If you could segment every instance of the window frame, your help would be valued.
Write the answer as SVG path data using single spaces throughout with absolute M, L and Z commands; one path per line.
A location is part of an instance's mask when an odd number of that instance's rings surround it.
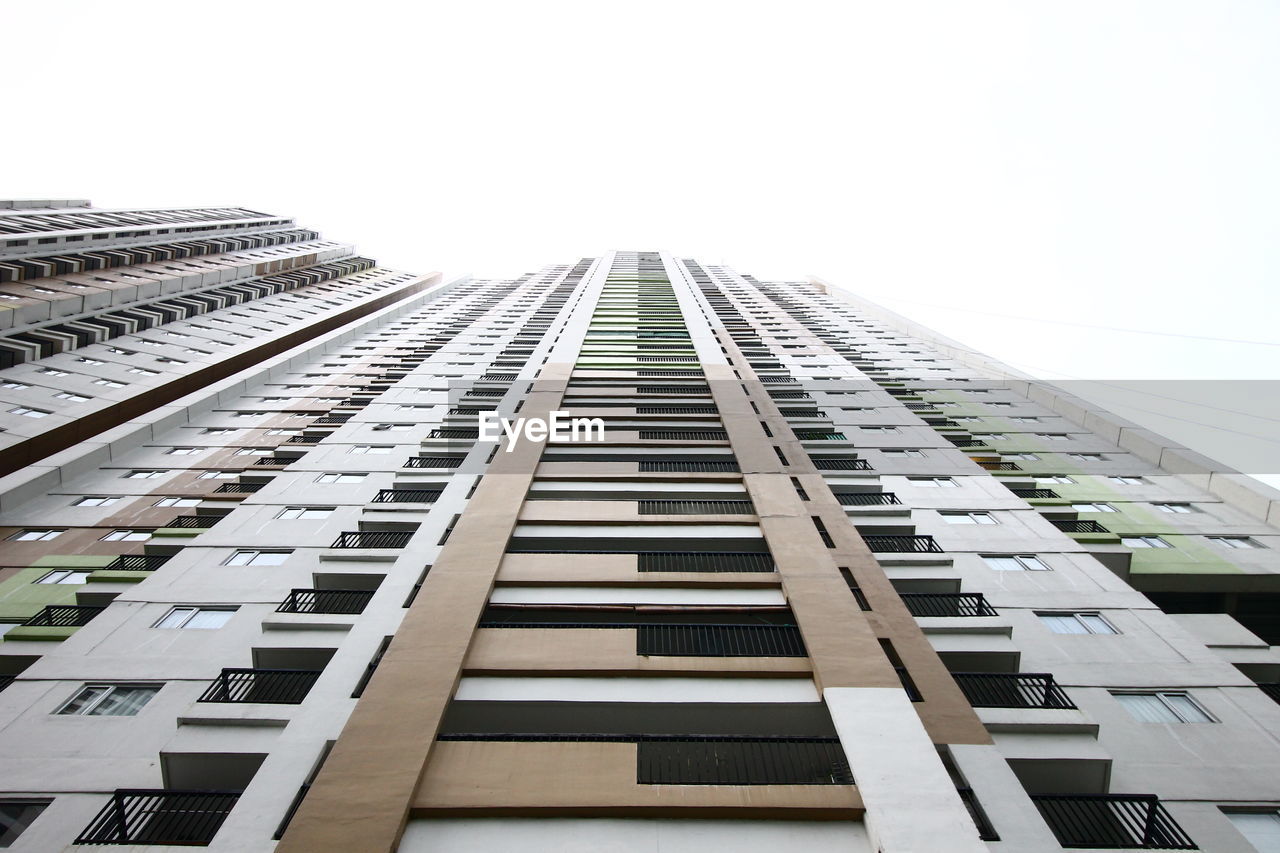
M 51 714 L 55 716 L 96 717 L 136 717 L 162 689 L 163 685 L 152 682 L 85 682 L 73 695 L 59 705 Z M 151 694 L 147 700 L 138 706 L 134 714 L 97 714 L 92 712 L 101 707 L 118 689 L 149 690 Z M 87 704 L 81 709 L 69 712 L 66 709 L 88 691 L 108 687 L 108 691 Z

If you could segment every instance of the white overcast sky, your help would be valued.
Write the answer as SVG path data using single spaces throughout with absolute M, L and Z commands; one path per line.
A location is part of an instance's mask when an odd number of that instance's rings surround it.
M 87 197 L 100 207 L 232 204 L 284 214 L 400 269 L 509 275 L 613 248 L 663 248 L 767 278 L 821 276 L 1041 377 L 1280 379 L 1280 97 L 1280 3 L 1244 0 L 1127 2 L 621 3 L 147 2 L 62 2 L 5 4 L 6 113 L 0 197 Z

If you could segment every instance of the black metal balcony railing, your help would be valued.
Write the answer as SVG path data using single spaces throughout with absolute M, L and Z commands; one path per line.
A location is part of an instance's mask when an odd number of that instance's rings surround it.
M 317 424 L 345 424 L 354 415 L 345 413 L 333 414 L 323 415 L 314 422 Z
M 218 486 L 213 493 L 230 494 L 249 494 L 257 492 L 267 484 L 263 483 L 225 483 Z
M 189 529 L 206 529 L 212 527 L 224 517 L 220 515 L 185 515 L 176 517 L 167 522 L 163 526 L 168 528 Z
M 637 377 L 651 378 L 664 377 L 702 377 L 704 372 L 700 369 L 642 369 L 634 370 Z
M 901 501 L 894 493 L 878 492 L 836 492 L 835 496 L 841 505 L 846 506 L 900 505 Z
M 973 436 L 945 435 L 944 437 L 954 446 L 960 448 L 964 448 L 984 446 L 985 442 Z
M 793 432 L 798 440 L 805 441 L 842 441 L 846 439 L 845 434 L 840 431 L 793 429 Z
M 406 546 L 414 533 L 407 531 L 347 531 L 340 534 L 330 547 L 335 549 L 360 548 L 402 548 Z
M 427 436 L 428 439 L 478 439 L 479 435 L 478 428 L 446 427 L 431 430 Z
M 967 787 L 962 787 L 957 789 L 960 796 L 970 814 L 979 833 L 980 840 L 987 841 L 999 841 L 1000 837 L 989 820 L 972 789 Z
M 756 511 L 751 500 L 639 500 L 638 505 L 639 514 L 696 515 L 752 514 Z
M 1055 499 L 1060 498 L 1060 495 L 1052 489 L 1032 488 L 1014 488 L 1010 490 L 1016 496 L 1025 499 Z
M 953 673 L 953 677 L 973 707 L 1072 709 L 1076 707 L 1050 674 L 1046 673 Z
M 461 465 L 465 457 L 461 455 L 445 455 L 443 456 L 422 456 L 409 458 L 405 463 L 404 468 L 455 468 Z
M 901 593 L 900 597 L 912 615 L 918 617 L 977 617 L 998 615 L 997 611 L 986 602 L 983 593 Z
M 762 553 L 738 552 L 642 552 L 638 555 L 638 570 L 642 572 L 695 572 L 704 573 L 727 572 L 773 572 L 776 568 L 771 555 Z
M 372 590 L 308 589 L 293 589 L 288 596 L 279 606 L 276 612 L 291 613 L 309 613 L 354 615 L 362 613 L 374 593 Z
M 645 785 L 851 785 L 855 782 L 837 737 L 616 734 L 540 734 L 448 733 L 438 736 L 441 741 L 537 742 L 605 742 L 637 744 L 637 783 Z
M 813 463 L 818 470 L 872 470 L 869 461 L 861 459 L 812 457 Z
M 893 535 L 867 534 L 862 537 L 870 550 L 874 553 L 942 553 L 943 550 L 930 535 Z
M 302 670 L 239 668 L 224 668 L 199 698 L 198 702 L 225 703 L 250 703 L 295 704 L 301 703 L 320 675 L 320 671 Z
M 1068 848 L 1171 850 L 1194 850 L 1199 848 L 1166 810 L 1155 795 L 1127 794 L 1094 794 L 1090 795 L 1032 795 L 1032 800 L 1062 846 Z
M 639 459 L 639 472 L 661 473 L 684 472 L 727 472 L 734 473 L 740 470 L 737 462 L 729 460 L 722 461 L 698 460 L 665 460 Z
M 226 791 L 190 791 L 135 789 L 117 789 L 111 799 L 76 839 L 75 844 L 96 845 L 152 845 L 203 846 L 210 843 L 239 798 L 241 793 Z
M 135 554 L 131 555 L 121 555 L 102 568 L 106 570 L 135 571 L 153 571 L 161 567 L 171 559 L 171 555 L 156 555 Z
M 779 411 L 782 416 L 786 418 L 807 419 L 825 417 L 825 412 L 818 409 L 780 408 Z
M 796 626 L 747 624 L 743 625 L 716 624 L 701 625 L 637 625 L 637 654 L 661 656 L 771 656 L 802 657 L 808 655 L 799 630 Z
M 1019 471 L 1023 469 L 1016 462 L 1005 461 L 998 461 L 975 459 L 974 461 L 982 468 L 989 471 Z
M 1059 530 L 1066 533 L 1110 533 L 1109 529 L 1105 527 L 1096 521 L 1091 520 L 1050 519 L 1051 523 Z
M 516 379 L 519 374 L 512 372 L 488 372 L 483 374 L 479 378 L 483 381 L 512 381 Z
M 671 429 L 669 430 L 638 430 L 638 439 L 643 440 L 703 441 L 708 440 L 727 440 L 727 432 L 719 429 Z
M 719 412 L 715 405 L 674 405 L 670 406 L 636 405 L 635 410 L 636 414 L 662 415 L 677 414 L 715 414 Z
M 401 502 L 416 503 L 429 503 L 437 501 L 442 493 L 441 489 L 381 489 L 374 498 L 372 502 L 377 503 L 397 503 Z
M 294 455 L 287 456 L 283 455 L 262 456 L 255 460 L 254 465 L 263 467 L 270 466 L 286 466 L 298 461 L 303 457 Z
M 100 606 L 72 605 L 49 605 L 22 623 L 24 626 L 41 627 L 82 627 L 107 608 Z
M 0 691 L 2 691 L 16 680 L 16 675 L 8 674 L 0 675 Z

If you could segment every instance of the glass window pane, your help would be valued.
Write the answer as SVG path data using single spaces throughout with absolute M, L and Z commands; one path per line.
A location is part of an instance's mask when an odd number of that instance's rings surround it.
M 1113 634 L 1117 633 L 1113 627 L 1104 619 L 1100 616 L 1096 614 L 1083 614 L 1076 614 L 1077 619 L 1087 627 L 1090 633 L 1097 634 Z
M 1181 721 L 1177 715 L 1155 694 L 1114 694 L 1115 697 L 1135 719 L 1142 722 L 1161 723 L 1176 723 Z
M 286 559 L 289 552 L 259 552 L 251 560 L 251 565 L 281 565 Z
M 1178 716 L 1187 722 L 1212 722 L 1211 718 L 1187 696 L 1182 694 L 1163 694 L 1162 697 L 1167 704 L 1171 706 Z
M 124 687 L 118 686 L 112 689 L 111 693 L 96 706 L 88 711 L 88 715 L 99 716 L 134 716 L 144 706 L 160 688 L 154 687 Z
M 82 714 L 89 707 L 109 692 L 111 688 L 106 686 L 93 686 L 83 688 L 78 694 L 57 712 L 61 715 L 69 715 Z
M 1018 558 L 1011 556 L 987 556 L 983 558 L 989 567 L 998 571 L 1019 571 L 1024 570 L 1023 564 L 1019 562 Z
M 1086 634 L 1090 632 L 1073 614 L 1039 614 L 1039 618 L 1053 632 L 1059 634 Z
M 20 802 L 0 802 L 0 848 L 8 848 L 41 813 L 46 807 L 48 803 Z
M 187 629 L 216 629 L 222 627 L 229 619 L 234 611 L 230 610 L 206 609 L 196 610 L 198 611 L 182 626 Z

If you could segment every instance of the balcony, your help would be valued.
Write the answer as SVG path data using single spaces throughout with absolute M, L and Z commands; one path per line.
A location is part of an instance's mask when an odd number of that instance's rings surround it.
M 455 468 L 461 465 L 465 457 L 461 455 L 439 455 L 437 456 L 422 456 L 409 458 L 405 463 L 404 468 Z
M 953 677 L 972 706 L 976 708 L 1010 708 L 1073 709 L 1077 708 L 1049 673 L 953 673 Z
M 218 486 L 214 491 L 215 494 L 250 494 L 259 491 L 266 483 L 244 482 L 238 482 L 236 483 L 225 483 Z
M 348 531 L 340 534 L 330 547 L 336 549 L 400 548 L 406 547 L 413 535 L 413 531 Z
M 727 431 L 718 429 L 671 429 L 669 430 L 638 430 L 638 439 L 643 440 L 684 441 L 702 441 L 727 440 Z
M 688 625 L 651 625 L 635 625 L 637 633 L 637 654 L 651 656 L 778 657 L 805 657 L 807 653 L 798 627 L 785 625 L 729 624 Z
M 1060 499 L 1060 495 L 1052 489 L 1034 488 L 1012 488 L 1010 491 L 1016 496 L 1026 500 L 1041 500 Z
M 117 789 L 109 801 L 76 840 L 74 844 L 97 845 L 151 845 L 204 846 L 209 844 L 241 795 L 237 792 L 130 789 Z
M 197 701 L 209 703 L 245 703 L 300 704 L 320 675 L 320 671 L 310 670 L 239 668 L 224 668 L 221 673 L 207 688 Z
M 15 681 L 17 676 L 10 674 L 0 675 L 0 691 L 2 691 Z
M 1280 703 L 1280 683 L 1260 683 L 1256 685 L 1263 693 L 1278 703 Z
M 1091 534 L 1096 533 L 1109 534 L 1111 531 L 1096 521 L 1092 520 L 1062 519 L 1048 519 L 1060 531 L 1071 534 Z
M 176 517 L 165 523 L 163 528 L 186 529 L 209 529 L 224 517 L 220 515 L 186 515 Z
M 842 441 L 846 440 L 845 434 L 840 431 L 792 429 L 793 432 L 798 440 L 805 441 Z
M 289 465 L 300 460 L 303 457 L 299 455 L 274 455 L 259 457 L 254 463 L 255 467 L 281 467 Z
M 728 500 L 639 500 L 638 511 L 640 515 L 709 515 L 754 514 L 755 510 L 752 501 Z
M 862 459 L 852 458 L 813 457 L 812 461 L 816 469 L 821 471 L 832 470 L 872 470 L 868 461 Z
M 102 568 L 105 570 L 122 571 L 153 571 L 163 566 L 171 559 L 171 555 L 121 555 Z
M 723 472 L 736 473 L 740 471 L 737 461 L 728 460 L 722 461 L 698 460 L 666 460 L 639 459 L 639 472 L 658 473 L 703 472 Z
M 381 489 L 374 498 L 372 503 L 432 503 L 439 499 L 442 489 Z
M 745 552 L 642 552 L 637 554 L 639 572 L 689 572 L 708 573 L 731 572 L 772 572 L 777 570 L 770 554 Z
M 465 440 L 477 440 L 479 436 L 479 428 L 450 427 L 443 427 L 431 430 L 425 438 L 430 439 Z
M 304 613 L 357 615 L 363 612 L 375 592 L 371 590 L 314 589 L 293 589 L 288 596 L 279 606 L 276 611 L 282 613 Z
M 981 459 L 974 460 L 983 469 L 989 471 L 1020 471 L 1023 469 L 1017 463 L 1006 461 L 996 461 Z
M 943 550 L 930 535 L 891 535 L 869 534 L 862 537 L 870 550 L 874 553 L 943 553 Z
M 899 595 L 913 617 L 976 617 L 999 616 L 998 612 L 987 603 L 982 593 L 903 593 Z
M 835 497 L 842 506 L 878 506 L 901 505 L 901 501 L 894 493 L 878 492 L 835 492 Z
M 1167 850 L 1196 850 L 1197 846 L 1164 808 L 1155 795 L 1117 794 L 1097 794 L 1093 795 L 1034 795 L 1030 797 L 1063 848 Z
M 854 781 L 838 738 L 801 736 L 756 737 L 750 736 L 616 734 L 536 734 L 447 733 L 439 736 L 439 740 L 447 742 L 470 741 L 544 743 L 553 742 L 590 743 L 633 743 L 637 745 L 637 781 L 639 785 L 706 785 L 727 786 L 782 785 L 852 785 Z
M 49 605 L 22 623 L 22 626 L 37 627 L 80 627 L 86 625 L 106 608 L 102 606 L 68 605 Z

